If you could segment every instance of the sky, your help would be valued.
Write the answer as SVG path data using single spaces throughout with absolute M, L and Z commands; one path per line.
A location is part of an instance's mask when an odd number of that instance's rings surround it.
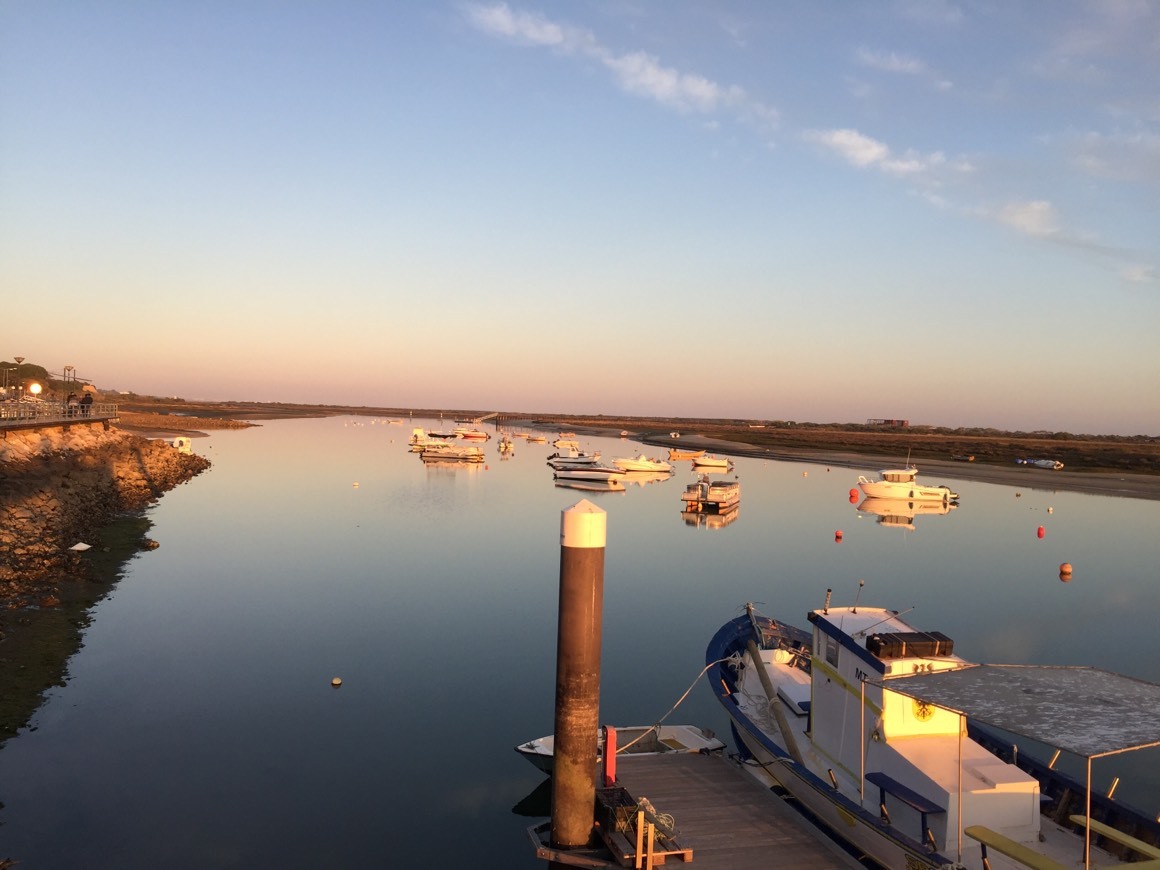
M 57 373 L 67 364 L 98 387 L 185 398 L 567 413 L 843 422 L 892 417 L 935 426 L 1160 435 L 1160 3 L 1141 0 L 799 2 L 646 0 L 571 2 L 366 2 L 362 0 L 0 1 L 0 360 L 22 356 Z

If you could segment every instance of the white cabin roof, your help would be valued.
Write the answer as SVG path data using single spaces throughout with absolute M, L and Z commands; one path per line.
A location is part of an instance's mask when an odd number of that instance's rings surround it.
M 888 678 L 881 683 L 891 690 L 957 711 L 980 723 L 989 724 L 1090 759 L 1160 744 L 1160 685 L 1091 667 L 1069 666 L 1034 666 L 982 664 L 937 672 Z

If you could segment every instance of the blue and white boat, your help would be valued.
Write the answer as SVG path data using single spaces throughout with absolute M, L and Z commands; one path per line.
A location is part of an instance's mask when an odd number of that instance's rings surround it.
M 808 614 L 811 632 L 758 614 L 752 606 L 718 630 L 706 650 L 710 686 L 732 721 L 734 737 L 751 773 L 770 787 L 795 799 L 813 818 L 856 852 L 887 868 L 1044 868 L 1109 867 L 1143 857 L 1149 866 L 1160 866 L 1160 826 L 1151 815 L 1092 791 L 1092 760 L 1160 744 L 1160 686 L 1097 669 L 973 664 L 954 654 L 953 640 L 938 632 L 919 631 L 893 610 L 861 606 L 830 608 L 828 592 L 825 606 Z M 993 729 L 1055 747 L 1086 762 L 1086 782 L 1078 782 L 1026 753 L 1021 755 Z

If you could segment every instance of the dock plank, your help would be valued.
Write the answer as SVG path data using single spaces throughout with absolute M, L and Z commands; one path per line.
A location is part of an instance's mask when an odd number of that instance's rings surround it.
M 659 812 L 673 816 L 680 844 L 693 850 L 693 864 L 701 870 L 743 870 L 776 866 L 779 870 L 858 867 L 862 866 L 733 761 L 724 757 L 689 754 L 645 756 L 626 755 L 617 760 L 618 781 L 634 798 L 647 797 Z

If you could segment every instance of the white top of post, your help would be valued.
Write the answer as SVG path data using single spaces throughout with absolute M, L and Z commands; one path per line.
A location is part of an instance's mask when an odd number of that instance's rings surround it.
M 561 517 L 561 542 L 563 547 L 580 548 L 604 548 L 606 544 L 607 513 L 585 498 L 571 507 L 564 510 Z

